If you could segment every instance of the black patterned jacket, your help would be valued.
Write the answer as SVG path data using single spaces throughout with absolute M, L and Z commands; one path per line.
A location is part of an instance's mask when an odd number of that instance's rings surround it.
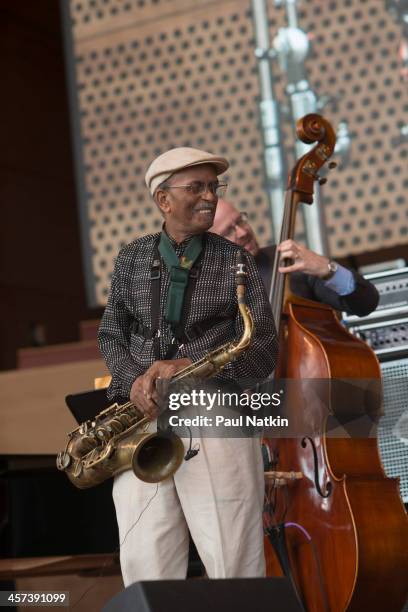
M 237 305 L 234 271 L 238 249 L 245 254 L 248 268 L 247 303 L 253 315 L 255 326 L 255 335 L 250 348 L 234 362 L 226 366 L 219 378 L 226 380 L 261 380 L 267 377 L 275 367 L 278 349 L 275 326 L 265 289 L 253 258 L 236 245 L 214 234 L 206 233 L 199 275 L 191 300 L 189 311 L 186 315 L 186 330 L 209 320 L 216 321 L 202 335 L 180 347 L 175 357 L 189 357 L 195 362 L 210 351 L 229 341 L 233 341 L 241 334 L 243 326 Z M 146 328 L 151 328 L 151 272 L 154 256 L 154 245 L 158 243 L 160 233 L 141 237 L 123 248 L 118 255 L 113 273 L 110 293 L 99 331 L 99 345 L 112 376 L 112 382 L 108 390 L 108 398 L 129 397 L 131 385 L 157 358 L 154 352 L 154 341 L 131 331 L 135 320 Z M 171 329 L 164 317 L 166 298 L 169 287 L 169 271 L 161 260 L 160 297 L 160 353 L 159 358 L 163 359 L 173 336 Z M 187 243 L 178 244 L 173 243 L 178 256 L 182 255 Z

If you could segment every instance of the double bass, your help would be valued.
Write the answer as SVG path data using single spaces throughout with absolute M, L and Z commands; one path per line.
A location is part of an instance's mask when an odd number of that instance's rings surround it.
M 381 370 L 374 352 L 362 341 L 351 335 L 342 325 L 331 307 L 292 295 L 287 276 L 278 272 L 278 253 L 272 275 L 271 304 L 280 338 L 280 355 L 274 382 L 285 381 L 284 409 L 290 425 L 290 434 L 267 439 L 265 443 L 269 453 L 271 474 L 280 476 L 269 481 L 266 530 L 275 546 L 266 537 L 265 548 L 268 575 L 280 575 L 277 557 L 292 580 L 302 606 L 308 612 L 400 612 L 405 602 L 408 590 L 408 522 L 399 492 L 399 480 L 386 476 L 380 459 L 375 431 L 382 409 Z M 335 135 L 330 123 L 317 114 L 310 114 L 297 121 L 297 133 L 302 142 L 316 145 L 297 162 L 289 176 L 281 237 L 281 241 L 294 237 L 296 209 L 300 203 L 312 204 L 315 180 L 319 180 L 318 172 L 334 152 Z M 292 481 L 288 475 L 298 475 Z

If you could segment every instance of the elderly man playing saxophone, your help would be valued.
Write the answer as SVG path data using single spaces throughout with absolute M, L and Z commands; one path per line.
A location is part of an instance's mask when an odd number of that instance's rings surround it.
M 203 151 L 183 147 L 170 150 L 153 161 L 145 174 L 146 184 L 164 219 L 162 232 L 139 238 L 122 249 L 117 258 L 108 301 L 99 332 L 100 347 L 112 375 L 112 381 L 107 394 L 113 399 L 129 399 L 150 419 L 152 428 L 158 415 L 156 381 L 161 378 L 170 378 L 180 370 L 226 342 L 235 340 L 242 330 L 242 322 L 238 313 L 233 270 L 240 247 L 207 231 L 213 224 L 218 198 L 225 190 L 225 185 L 217 177 L 228 169 L 228 160 Z M 263 469 L 259 439 L 255 437 L 204 437 L 199 438 L 199 452 L 189 461 L 184 461 L 175 475 L 156 485 L 139 481 L 130 470 L 115 477 L 113 491 L 121 544 L 121 565 L 125 586 L 139 580 L 184 578 L 187 572 L 189 529 L 210 578 L 264 576 L 262 513 L 264 492 Z M 227 382 L 252 379 L 264 379 L 274 370 L 277 354 L 276 331 L 265 290 L 252 256 L 245 254 L 247 269 L 247 303 L 255 322 L 255 335 L 247 351 L 225 367 L 216 380 Z

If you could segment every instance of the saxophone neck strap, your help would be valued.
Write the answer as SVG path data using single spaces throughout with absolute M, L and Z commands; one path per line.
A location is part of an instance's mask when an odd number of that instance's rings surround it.
M 192 297 L 199 275 L 200 265 L 200 261 L 203 251 L 203 240 L 201 240 L 201 250 L 188 270 L 189 274 L 186 288 L 183 294 L 183 299 L 180 320 L 178 324 L 171 324 L 174 338 L 173 343 L 169 345 L 164 358 L 171 359 L 176 353 L 180 345 L 187 342 L 192 339 L 194 332 L 187 334 L 185 328 Z M 161 262 L 159 248 L 162 234 L 157 240 L 154 247 L 153 260 L 150 277 L 151 279 L 151 324 L 149 337 L 153 339 L 154 352 L 156 360 L 160 358 L 160 340 L 158 331 L 160 328 L 160 310 L 161 278 Z M 190 253 L 185 252 L 184 258 L 189 256 L 189 261 L 193 260 Z M 177 266 L 181 263 L 173 249 L 173 254 L 177 259 Z M 175 262 L 174 258 L 171 259 Z
M 181 321 L 184 300 L 186 291 L 190 278 L 190 272 L 192 268 L 202 251 L 202 235 L 193 236 L 187 246 L 183 255 L 179 258 L 176 253 L 170 240 L 166 232 L 162 231 L 159 244 L 158 249 L 170 274 L 170 284 L 166 304 L 165 316 L 166 320 L 173 328 L 178 326 Z

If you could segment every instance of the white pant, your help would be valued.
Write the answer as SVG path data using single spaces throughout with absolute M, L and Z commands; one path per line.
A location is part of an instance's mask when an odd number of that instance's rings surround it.
M 261 577 L 265 575 L 265 566 L 263 544 L 262 512 L 264 493 L 263 469 L 259 438 L 204 438 L 193 440 L 193 447 L 198 441 L 200 448 L 198 455 L 183 463 L 174 476 L 158 484 L 148 484 L 137 479 L 131 470 L 115 477 L 113 491 L 121 545 L 120 554 L 121 568 L 125 586 L 141 580 L 164 579 L 182 579 L 186 577 L 189 545 L 188 530 L 190 531 L 209 578 L 252 577 Z M 186 448 L 189 440 L 183 440 Z

